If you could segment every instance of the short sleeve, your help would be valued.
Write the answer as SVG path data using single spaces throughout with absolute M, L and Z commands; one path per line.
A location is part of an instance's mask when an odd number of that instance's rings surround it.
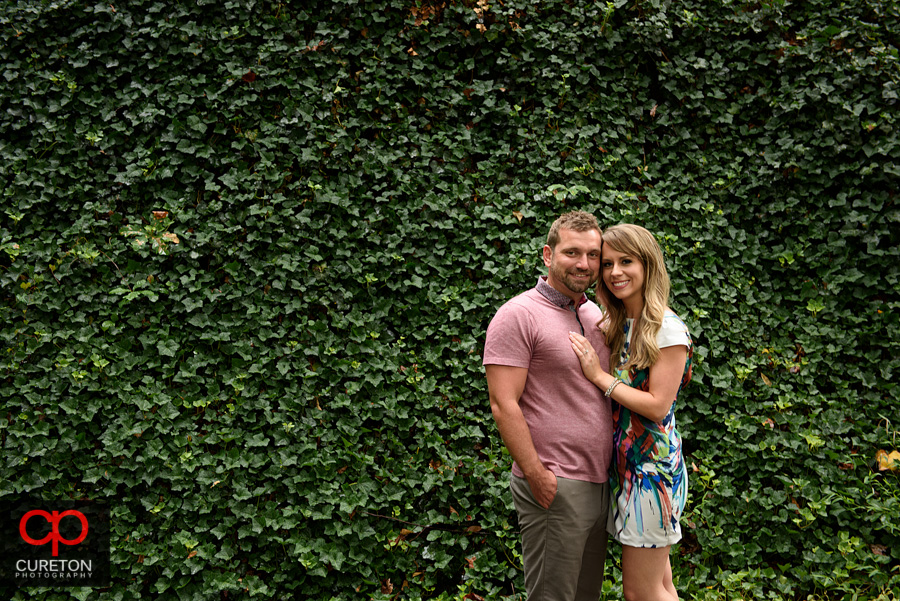
M 687 327 L 681 319 L 673 312 L 667 311 L 664 317 L 663 322 L 657 336 L 657 343 L 660 348 L 682 345 L 689 348 L 692 347 L 692 341 Z
M 483 365 L 492 364 L 526 368 L 530 366 L 534 343 L 534 337 L 533 316 L 520 304 L 515 299 L 502 306 L 490 323 L 487 331 L 483 359 Z

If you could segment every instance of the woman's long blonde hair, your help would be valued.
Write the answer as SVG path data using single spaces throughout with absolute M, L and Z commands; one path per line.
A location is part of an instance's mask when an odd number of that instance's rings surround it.
M 641 369 L 654 365 L 660 352 L 657 342 L 657 335 L 662 325 L 670 294 L 670 281 L 666 271 L 663 254 L 653 234 L 643 227 L 631 224 L 619 224 L 604 231 L 602 237 L 603 246 L 638 259 L 644 268 L 643 307 L 630 341 L 629 358 L 623 369 L 629 370 L 633 367 Z M 624 305 L 606 286 L 602 277 L 603 263 L 601 258 L 601 276 L 598 280 L 596 294 L 606 313 L 600 327 L 605 333 L 610 352 L 610 373 L 614 373 L 618 367 L 625 340 L 624 328 L 626 317 Z

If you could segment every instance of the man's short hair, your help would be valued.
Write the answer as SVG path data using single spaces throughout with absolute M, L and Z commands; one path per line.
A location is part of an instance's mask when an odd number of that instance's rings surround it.
M 567 229 L 579 232 L 589 231 L 593 229 L 603 234 L 594 215 L 584 211 L 576 210 L 564 214 L 557 218 L 553 223 L 548 234 L 547 243 L 551 250 L 554 250 L 560 239 L 559 229 Z

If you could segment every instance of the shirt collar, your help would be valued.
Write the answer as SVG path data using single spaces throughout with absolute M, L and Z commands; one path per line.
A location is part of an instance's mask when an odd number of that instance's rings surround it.
M 587 301 L 587 297 L 583 293 L 580 300 L 576 304 L 571 298 L 557 290 L 547 283 L 547 276 L 540 276 L 537 283 L 536 288 L 539 293 L 552 303 L 562 308 L 577 308 Z

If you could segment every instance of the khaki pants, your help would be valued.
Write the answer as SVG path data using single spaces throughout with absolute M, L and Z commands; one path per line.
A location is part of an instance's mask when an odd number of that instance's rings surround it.
M 559 478 L 557 494 L 548 510 L 536 503 L 526 479 L 511 475 L 510 487 L 518 516 L 522 540 L 527 601 L 598 601 L 602 590 L 608 536 L 606 527 L 609 504 L 609 485 Z

